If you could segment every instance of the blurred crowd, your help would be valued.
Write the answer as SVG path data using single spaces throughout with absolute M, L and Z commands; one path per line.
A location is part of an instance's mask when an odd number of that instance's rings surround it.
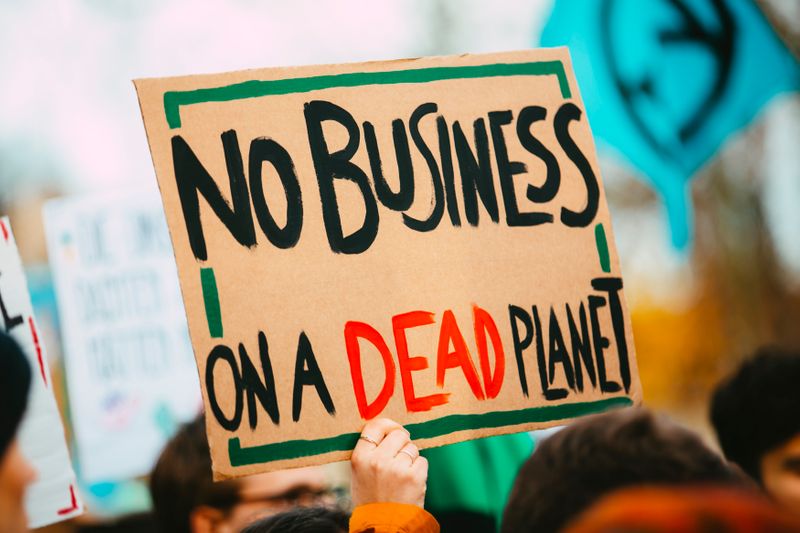
M 387 418 L 366 422 L 350 460 L 349 496 L 333 490 L 322 467 L 305 467 L 213 482 L 203 416 L 183 426 L 164 448 L 148 480 L 154 512 L 125 518 L 115 524 L 83 527 L 82 531 L 157 531 L 183 533 L 270 532 L 373 532 L 500 531 L 504 533 L 529 531 L 558 532 L 699 532 L 800 531 L 800 386 L 800 354 L 763 348 L 716 388 L 708 411 L 724 456 L 709 448 L 696 433 L 645 408 L 630 408 L 582 418 L 536 444 L 533 453 L 521 460 L 509 496 L 495 516 L 483 516 L 466 508 L 439 508 L 425 498 L 430 478 L 429 458 L 423 457 L 406 429 Z M 20 453 L 15 436 L 27 402 L 32 370 L 20 348 L 7 334 L 0 336 L 0 532 L 11 533 L 26 531 L 23 493 L 36 474 Z M 458 472 L 438 469 L 438 478 L 459 477 Z

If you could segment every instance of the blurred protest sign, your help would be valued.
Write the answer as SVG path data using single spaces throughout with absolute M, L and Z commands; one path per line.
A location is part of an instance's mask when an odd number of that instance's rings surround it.
M 135 81 L 171 233 L 203 392 L 215 475 L 219 478 L 348 458 L 365 420 L 384 415 L 403 423 L 422 447 L 551 425 L 578 416 L 639 401 L 640 388 L 609 216 L 595 160 L 594 147 L 565 48 L 500 54 L 235 72 L 226 74 Z
M 666 205 L 673 242 L 677 247 L 685 247 L 691 238 L 691 202 L 688 181 L 699 168 L 709 160 L 731 134 L 749 123 L 764 105 L 777 93 L 800 88 L 800 65 L 779 40 L 753 0 L 652 0 L 644 4 L 639 0 L 557 0 L 539 40 L 542 46 L 569 45 L 574 63 L 576 75 L 584 88 L 587 112 L 598 140 L 630 162 L 657 190 Z
M 195 416 L 200 408 L 200 396 L 172 254 L 162 210 L 155 193 L 126 191 L 117 193 L 59 199 L 46 203 L 45 216 L 49 255 L 58 299 L 71 418 L 77 444 L 80 477 L 89 483 L 124 479 L 147 474 L 164 444 L 179 423 Z
M 0 311 L 2 315 L 1 329 L 11 335 L 23 349 L 31 365 L 32 378 L 29 403 L 18 434 L 20 447 L 25 457 L 30 461 L 37 473 L 37 478 L 28 488 L 24 498 L 29 528 L 38 528 L 83 514 L 83 506 L 76 488 L 75 476 L 66 444 L 63 425 L 54 396 L 46 351 L 34 316 L 25 276 L 14 236 L 8 218 L 3 216 L 0 220 Z

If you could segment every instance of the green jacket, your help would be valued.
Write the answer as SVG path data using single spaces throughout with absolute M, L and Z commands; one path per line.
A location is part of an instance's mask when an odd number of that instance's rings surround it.
M 429 460 L 428 483 L 425 506 L 434 516 L 442 512 L 467 511 L 492 516 L 498 525 L 518 470 L 533 451 L 534 441 L 529 433 L 518 433 L 464 442 L 426 450 L 421 453 Z

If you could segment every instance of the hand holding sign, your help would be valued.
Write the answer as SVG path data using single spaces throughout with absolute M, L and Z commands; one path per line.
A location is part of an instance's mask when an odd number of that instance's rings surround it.
M 419 455 L 419 450 L 410 440 L 410 433 L 398 424 L 388 419 L 378 419 L 366 423 L 351 458 L 351 491 L 354 506 L 380 502 L 403 503 L 423 507 L 424 501 L 428 468 L 427 460 Z

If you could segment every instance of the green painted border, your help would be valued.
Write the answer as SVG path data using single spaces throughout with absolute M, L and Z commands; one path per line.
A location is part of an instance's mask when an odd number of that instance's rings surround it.
M 597 224 L 595 227 L 595 239 L 600 265 L 604 273 L 611 273 L 610 259 L 607 240 L 603 225 L 603 224 Z
M 201 276 L 201 283 L 205 309 L 210 336 L 213 338 L 219 338 L 223 337 L 223 327 L 221 317 L 221 311 L 217 287 L 214 270 L 211 268 L 201 268 L 200 272 Z
M 557 60 L 520 63 L 506 63 L 453 67 L 439 67 L 377 72 L 361 72 L 275 80 L 251 80 L 226 86 L 185 91 L 169 91 L 164 93 L 164 107 L 166 119 L 170 129 L 181 128 L 180 107 L 189 105 L 208 102 L 221 102 L 242 99 L 307 92 L 338 87 L 353 87 L 371 85 L 413 84 L 454 79 L 515 76 L 546 75 L 556 75 L 563 99 L 571 99 L 571 92 L 563 63 Z
M 535 407 L 513 411 L 506 411 L 472 414 L 452 415 L 424 422 L 405 425 L 412 439 L 427 439 L 466 430 L 512 426 L 527 423 L 538 423 L 570 419 L 580 416 L 599 413 L 614 408 L 633 406 L 633 401 L 627 397 L 614 397 L 596 401 Z M 359 433 L 348 433 L 333 437 L 315 440 L 295 440 L 242 448 L 239 438 L 231 438 L 228 442 L 228 454 L 232 466 L 236 467 L 310 456 L 331 452 L 352 450 L 358 441 Z

